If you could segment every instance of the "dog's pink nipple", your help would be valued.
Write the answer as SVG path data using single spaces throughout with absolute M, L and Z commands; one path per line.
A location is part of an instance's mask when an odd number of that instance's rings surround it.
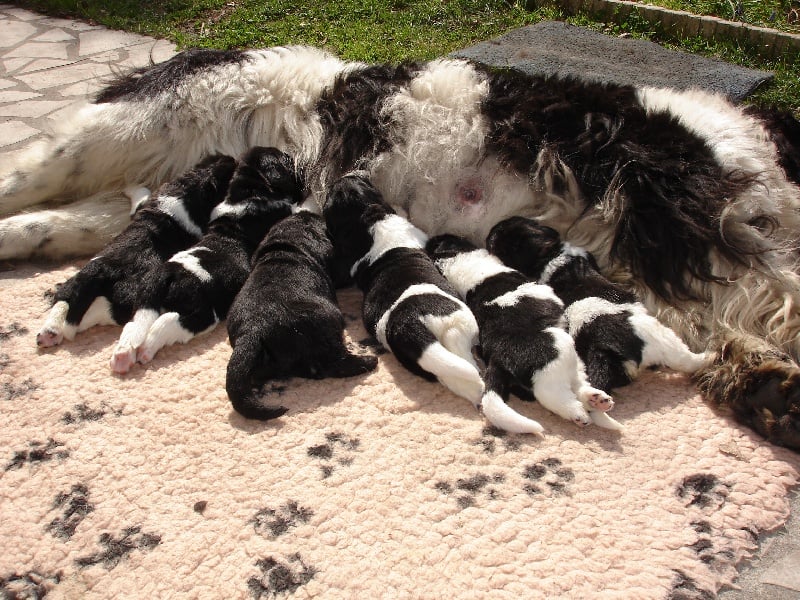
M 456 188 L 456 197 L 459 202 L 463 204 L 472 205 L 480 203 L 483 198 L 483 191 L 479 181 L 475 180 L 470 180 L 466 182 L 458 184 Z

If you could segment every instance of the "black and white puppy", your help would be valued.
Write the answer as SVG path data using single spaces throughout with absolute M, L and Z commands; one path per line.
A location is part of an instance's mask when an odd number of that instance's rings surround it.
M 565 305 L 569 331 L 573 338 L 579 355 L 586 365 L 588 380 L 595 386 L 607 390 L 626 385 L 634 379 L 643 367 L 663 365 L 681 372 L 692 373 L 706 364 L 708 357 L 704 354 L 693 353 L 675 333 L 652 316 L 631 292 L 605 278 L 601 273 L 594 258 L 587 252 L 561 240 L 557 231 L 526 218 L 512 217 L 495 225 L 487 238 L 487 248 L 507 265 L 552 288 Z
M 64 338 L 72 341 L 77 333 L 97 325 L 124 324 L 130 320 L 139 303 L 143 282 L 148 274 L 177 252 L 188 247 L 200 238 L 208 224 L 212 211 L 224 198 L 236 163 L 233 158 L 226 156 L 215 156 L 205 160 L 177 179 L 161 186 L 155 195 L 134 209 L 131 223 L 102 251 L 92 259 L 77 273 L 56 290 L 54 304 L 37 336 L 37 346 L 50 347 L 61 343 Z M 144 188 L 138 188 L 131 197 L 134 203 Z
M 621 425 L 603 413 L 613 407 L 611 396 L 587 383 L 584 367 L 576 352 L 573 341 L 565 329 L 564 304 L 549 286 L 536 283 L 521 273 L 504 265 L 498 258 L 460 237 L 445 234 L 430 239 L 426 248 L 438 268 L 465 301 L 475 316 L 479 326 L 480 353 L 486 365 L 484 405 L 492 395 L 495 401 L 507 402 L 512 387 L 519 386 L 532 392 L 541 405 L 560 416 L 581 426 L 594 422 L 598 425 L 619 430 Z
M 302 200 L 302 185 L 290 156 L 274 148 L 254 147 L 242 156 L 232 176 L 225 200 L 213 209 L 207 232 L 195 245 L 176 254 L 152 273 L 142 293 L 142 300 L 132 320 L 125 326 L 110 361 L 112 371 L 126 373 L 135 362 L 148 363 L 164 345 L 187 342 L 197 335 L 211 330 L 226 316 L 233 300 L 250 273 L 250 259 L 259 242 L 273 225 L 292 213 L 292 208 Z
M 329 273 L 333 249 L 322 217 L 306 210 L 301 210 L 275 225 L 260 244 L 253 257 L 254 268 L 230 309 L 227 324 L 229 337 L 233 350 L 227 369 L 226 389 L 234 409 L 245 418 L 265 420 L 281 416 L 288 410 L 285 406 L 265 405 L 258 402 L 258 389 L 267 380 L 294 376 L 307 378 L 350 377 L 371 371 L 378 365 L 375 356 L 361 356 L 350 353 L 344 341 L 344 318 L 337 304 L 334 285 Z
M 472 353 L 478 334 L 478 325 L 472 313 L 440 273 L 424 250 L 427 236 L 388 206 L 376 188 L 362 175 L 353 173 L 341 178 L 329 190 L 323 212 L 334 244 L 339 271 L 348 270 L 364 294 L 363 317 L 366 329 L 410 371 L 429 380 L 437 380 L 458 395 L 470 400 L 494 426 L 513 432 L 540 432 L 541 425 L 517 413 L 497 397 L 484 398 L 484 384 Z

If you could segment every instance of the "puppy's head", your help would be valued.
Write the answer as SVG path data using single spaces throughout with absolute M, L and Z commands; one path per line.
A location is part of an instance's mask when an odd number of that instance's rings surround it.
M 275 148 L 269 147 L 252 147 L 240 159 L 229 188 L 227 202 L 233 204 L 256 198 L 260 200 L 284 202 L 291 204 L 297 204 L 303 201 L 303 181 L 295 167 L 293 159 L 287 154 Z
M 344 176 L 333 184 L 328 192 L 323 209 L 323 213 L 328 230 L 335 249 L 333 274 L 336 285 L 345 285 L 351 280 L 350 270 L 355 262 L 369 251 L 373 241 L 370 234 L 370 228 L 386 216 L 395 212 L 385 202 L 381 194 L 366 177 L 359 174 L 350 174 Z
M 300 211 L 282 219 L 273 226 L 266 235 L 254 253 L 252 260 L 253 266 L 267 253 L 274 249 L 287 249 L 292 248 L 319 263 L 321 267 L 327 270 L 333 257 L 333 246 L 328 236 L 324 222 L 321 216 L 308 211 Z
M 520 271 L 529 277 L 536 278 L 540 276 L 545 266 L 562 251 L 563 245 L 557 231 L 549 227 L 541 225 L 534 220 L 521 217 L 511 217 L 495 225 L 491 230 L 487 238 L 486 245 L 488 251 L 498 257 L 508 266 Z
M 442 234 L 429 239 L 426 245 L 426 251 L 434 261 L 454 257 L 459 254 L 472 251 L 478 248 L 469 241 L 461 237 L 450 234 Z

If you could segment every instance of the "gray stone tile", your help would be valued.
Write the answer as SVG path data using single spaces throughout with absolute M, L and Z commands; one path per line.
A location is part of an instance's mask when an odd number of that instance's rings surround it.
M 69 65 L 75 62 L 74 60 L 41 59 L 34 60 L 18 70 L 19 73 L 27 73 L 60 67 Z
M 13 16 L 22 21 L 30 21 L 42 19 L 45 17 L 43 15 L 36 13 L 24 9 L 13 7 L 11 7 L 3 10 L 5 13 Z
M 769 584 L 778 586 L 800 592 L 800 549 L 795 549 L 767 569 L 762 574 L 758 580 L 762 583 Z
M 79 52 L 80 56 L 86 56 L 132 45 L 141 44 L 149 39 L 138 35 L 123 32 L 107 30 L 100 30 L 81 33 L 79 37 L 80 43 Z
M 8 19 L 0 21 L 0 48 L 10 48 L 22 42 L 37 32 L 37 28 L 33 24 Z
M 7 74 L 13 73 L 33 61 L 33 59 L 27 58 L 17 58 L 15 59 L 6 59 L 1 61 L 5 70 Z
M 0 90 L 16 86 L 17 82 L 7 79 L 0 79 Z
M 18 102 L 0 106 L 0 117 L 34 118 L 40 118 L 72 103 L 70 100 L 31 100 L 24 102 Z
M 0 147 L 14 144 L 37 135 L 42 132 L 20 121 L 12 121 L 0 122 Z
M 67 46 L 67 42 L 41 42 L 29 41 L 5 53 L 3 57 L 14 58 L 22 57 L 33 58 L 41 58 L 64 59 L 68 59 Z
M 100 89 L 103 85 L 103 81 L 94 79 L 91 79 L 83 81 L 58 89 L 58 91 L 61 96 L 88 96 Z
M 44 18 L 36 23 L 40 26 L 45 25 L 51 27 L 74 31 L 78 32 L 96 30 L 102 29 L 102 26 L 96 25 L 92 25 L 78 21 L 68 20 L 70 19 L 50 18 Z
M 16 77 L 35 90 L 41 90 L 59 85 L 62 85 L 99 77 L 104 77 L 111 74 L 111 69 L 106 65 L 98 63 L 86 62 L 77 63 L 57 69 L 39 71 L 31 73 L 21 74 Z
M 29 99 L 40 97 L 42 95 L 34 92 L 9 90 L 7 91 L 0 91 L 0 103 L 19 102 Z
M 55 29 L 49 30 L 36 37 L 32 38 L 32 41 L 43 42 L 53 42 L 74 41 L 77 39 L 75 35 L 68 32 L 62 29 Z

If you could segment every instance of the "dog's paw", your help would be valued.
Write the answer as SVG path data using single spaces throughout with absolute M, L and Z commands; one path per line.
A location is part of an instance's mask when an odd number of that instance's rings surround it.
M 123 374 L 129 372 L 137 360 L 137 353 L 135 349 L 116 349 L 109 362 L 109 366 L 114 373 Z
M 49 348 L 61 344 L 64 337 L 63 332 L 59 332 L 52 328 L 45 328 L 37 334 L 36 339 L 37 346 L 40 348 Z
M 611 396 L 600 390 L 593 388 L 585 388 L 578 394 L 582 401 L 592 409 L 596 411 L 605 412 L 612 409 L 614 405 L 614 402 Z
M 724 347 L 714 363 L 696 375 L 698 389 L 711 401 L 722 406 L 729 407 L 738 421 L 749 426 L 772 443 L 800 451 L 800 369 L 790 358 L 777 352 L 739 352 L 734 342 Z
M 589 414 L 583 407 L 579 405 L 573 412 L 570 418 L 571 421 L 577 425 L 582 428 L 587 426 L 593 422 Z
M 145 345 L 139 348 L 136 353 L 136 362 L 142 364 L 146 364 L 152 361 L 156 353 L 150 348 Z

